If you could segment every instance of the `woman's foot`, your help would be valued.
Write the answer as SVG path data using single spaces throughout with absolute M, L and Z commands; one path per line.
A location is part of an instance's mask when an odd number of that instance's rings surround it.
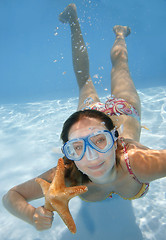
M 115 25 L 113 28 L 114 33 L 115 33 L 117 38 L 123 38 L 123 39 L 128 36 L 131 32 L 131 29 L 127 26 Z
M 76 6 L 75 4 L 69 4 L 59 16 L 59 20 L 63 23 L 67 23 L 69 22 L 70 24 L 74 22 L 74 21 L 78 19 L 77 15 Z

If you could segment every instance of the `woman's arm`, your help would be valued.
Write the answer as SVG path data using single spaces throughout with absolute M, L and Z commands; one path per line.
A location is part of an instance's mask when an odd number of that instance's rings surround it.
M 132 169 L 134 173 L 140 181 L 145 183 L 148 182 L 161 178 L 166 177 L 166 150 L 160 150 L 142 149 L 131 149 L 130 151 L 129 149 L 130 158 L 130 164 Z
M 3 199 L 3 203 L 6 209 L 11 213 L 17 217 L 33 225 L 39 230 L 47 229 L 51 226 L 53 214 L 49 211 L 41 207 L 37 208 L 37 209 L 28 203 L 29 201 L 43 197 L 43 194 L 41 188 L 39 184 L 35 182 L 35 178 L 26 182 L 14 187 L 7 192 L 4 196 Z M 39 176 L 39 177 L 51 182 L 54 176 L 55 172 L 55 168 L 53 168 L 45 173 Z

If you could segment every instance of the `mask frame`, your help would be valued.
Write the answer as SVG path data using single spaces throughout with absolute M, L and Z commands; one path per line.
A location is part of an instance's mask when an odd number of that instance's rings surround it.
M 89 160 L 95 160 L 97 156 L 95 151 L 94 153 L 94 150 L 101 153 L 105 153 L 111 149 L 113 147 L 114 143 L 118 138 L 118 133 L 116 128 L 114 128 L 114 129 L 110 131 L 108 130 L 100 130 L 88 135 L 89 136 L 72 139 L 68 141 L 63 145 L 62 150 L 62 151 L 67 158 L 74 161 L 80 161 L 83 157 L 86 152 L 86 150 L 88 150 L 87 152 L 91 153 L 91 156 L 93 157 L 86 157 L 91 159 Z M 101 149 L 94 144 L 91 140 L 91 138 L 96 136 L 100 134 L 105 134 L 107 141 L 107 145 L 103 148 L 105 149 Z M 74 151 L 73 143 L 78 143 L 76 142 L 80 142 L 82 143 L 81 148 L 82 146 L 81 154 L 79 155 L 78 156 L 75 150 Z M 93 152 L 92 150 L 93 149 Z

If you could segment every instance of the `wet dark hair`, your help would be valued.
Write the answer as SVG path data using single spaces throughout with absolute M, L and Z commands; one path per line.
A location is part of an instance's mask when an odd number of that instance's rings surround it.
M 69 132 L 72 126 L 80 120 L 84 118 L 92 118 L 100 120 L 104 124 L 106 128 L 110 131 L 115 127 L 111 118 L 104 113 L 96 110 L 92 110 L 89 109 L 85 110 L 78 111 L 72 114 L 65 122 L 63 126 L 61 134 L 61 138 L 63 142 L 64 143 L 68 141 L 68 138 Z M 90 181 L 90 180 L 86 174 L 84 174 L 80 171 L 79 171 L 74 162 L 75 161 L 70 160 L 65 157 L 64 156 L 65 170 L 66 168 L 65 177 L 71 184 L 71 185 L 75 185 L 84 184 Z M 115 133 L 118 138 L 118 132 L 116 131 Z
M 83 118 L 92 118 L 100 120 L 104 124 L 106 128 L 110 131 L 115 127 L 113 123 L 113 122 L 110 117 L 109 117 L 104 113 L 96 110 L 92 110 L 86 109 L 88 110 L 78 111 L 76 112 L 71 115 L 65 122 L 63 126 L 63 127 L 61 135 L 61 139 L 63 140 L 63 144 L 64 143 L 68 141 L 68 135 L 70 130 L 73 125 Z

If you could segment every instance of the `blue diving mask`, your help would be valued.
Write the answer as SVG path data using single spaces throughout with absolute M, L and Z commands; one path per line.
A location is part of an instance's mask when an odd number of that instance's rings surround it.
M 97 158 L 98 156 L 98 152 L 103 153 L 105 153 L 110 150 L 113 146 L 118 137 L 117 131 L 118 130 L 114 129 L 112 131 L 104 130 L 100 130 L 93 133 L 85 137 L 83 137 L 72 139 L 68 141 L 63 145 L 62 150 L 65 156 L 69 159 L 75 161 L 80 161 L 83 157 L 85 153 L 88 160 L 93 160 Z

